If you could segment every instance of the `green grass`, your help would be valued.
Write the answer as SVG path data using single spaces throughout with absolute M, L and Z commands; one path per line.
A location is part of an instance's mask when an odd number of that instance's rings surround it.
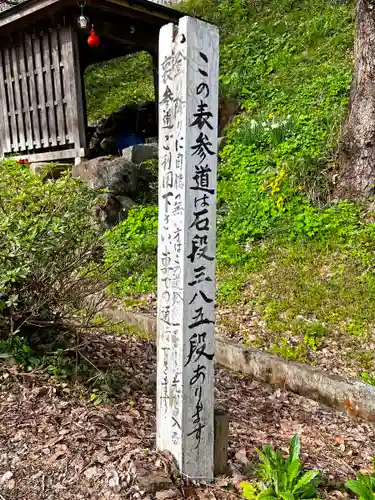
M 154 88 L 151 56 L 145 52 L 141 52 L 136 54 L 114 59 L 102 64 L 96 64 L 87 68 L 84 79 L 87 105 L 87 111 L 89 123 L 95 123 L 104 117 L 109 115 L 124 105 L 132 102 L 139 103 L 154 99 Z
M 219 25 L 221 34 L 220 63 L 220 86 L 222 98 L 235 96 L 243 110 L 228 131 L 229 142 L 224 150 L 218 172 L 218 300 L 221 307 L 232 307 L 234 318 L 240 307 L 256 312 L 267 333 L 253 332 L 251 344 L 293 359 L 318 364 L 322 362 L 321 350 L 343 346 L 337 354 L 340 368 L 347 373 L 359 375 L 365 369 L 367 381 L 373 380 L 375 312 L 375 258 L 375 215 L 369 204 L 361 206 L 348 202 L 332 203 L 330 199 L 338 137 L 347 107 L 353 64 L 354 5 L 330 0 L 304 0 L 298 3 L 291 0 L 224 0 L 218 3 L 214 0 L 189 0 L 178 8 L 207 19 Z M 134 214 L 137 229 L 121 250 L 131 268 L 129 278 L 123 272 L 116 290 L 121 296 L 155 291 L 156 226 L 148 219 L 145 226 L 142 211 Z M 116 254 L 117 236 L 109 238 L 108 256 Z M 141 256 L 137 251 L 142 234 L 148 243 Z M 120 237 L 128 222 L 114 230 Z

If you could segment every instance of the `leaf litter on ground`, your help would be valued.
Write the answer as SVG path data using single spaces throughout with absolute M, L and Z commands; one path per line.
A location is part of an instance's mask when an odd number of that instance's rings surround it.
M 217 406 L 229 413 L 230 420 L 228 473 L 209 485 L 186 485 L 178 479 L 169 457 L 155 450 L 156 349 L 153 343 L 130 336 L 107 335 L 91 333 L 87 341 L 87 351 L 93 363 L 109 366 L 126 374 L 123 385 L 115 400 L 96 406 L 67 386 L 41 373 L 26 373 L 16 366 L 0 365 L 0 493 L 7 500 L 98 499 L 165 499 L 170 498 L 221 499 L 226 500 L 240 498 L 239 484 L 250 477 L 257 457 L 256 449 L 268 443 L 287 454 L 290 439 L 296 432 L 301 436 L 303 460 L 307 469 L 317 468 L 322 471 L 324 483 L 318 494 L 324 499 L 349 498 L 342 488 L 342 483 L 362 469 L 368 469 L 375 453 L 375 425 L 366 422 L 350 420 L 345 414 L 333 411 L 325 406 L 279 389 L 275 390 L 250 378 L 218 368 L 216 372 L 215 398 Z

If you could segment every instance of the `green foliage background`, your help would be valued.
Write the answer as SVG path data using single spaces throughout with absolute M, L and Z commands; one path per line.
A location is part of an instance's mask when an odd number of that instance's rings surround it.
M 349 374 L 360 375 L 370 383 L 373 379 L 375 308 L 372 298 L 375 292 L 374 257 L 375 209 L 370 200 L 362 205 L 329 199 L 337 168 L 335 156 L 340 129 L 347 107 L 353 67 L 354 6 L 351 2 L 311 0 L 296 2 L 292 0 L 222 0 L 188 0 L 179 8 L 212 21 L 219 26 L 221 31 L 220 76 L 221 95 L 235 97 L 243 109 L 227 132 L 229 142 L 222 154 L 218 176 L 218 305 L 232 308 L 234 316 L 244 310 L 256 312 L 266 331 L 260 328 L 246 340 L 249 344 L 275 352 L 285 357 L 319 364 L 319 352 L 327 343 L 336 342 L 341 346 L 341 368 Z M 127 221 L 108 236 L 107 267 L 111 264 L 116 247 L 123 239 L 117 236 L 129 231 L 132 236 L 121 247 L 124 267 L 131 275 L 122 274 L 115 290 L 122 296 L 155 291 L 156 261 L 156 234 L 156 209 L 153 214 L 154 224 L 138 208 L 133 215 L 132 229 Z M 143 74 L 151 83 L 150 74 L 142 59 L 133 74 Z M 95 93 L 90 98 L 98 114 L 107 112 L 108 105 L 101 107 Z M 148 247 L 139 252 L 139 240 L 145 239 Z M 121 98 L 134 99 L 130 91 L 124 94 L 121 89 Z M 119 99 L 117 91 L 110 94 L 113 101 Z M 120 71 L 120 67 L 114 66 L 111 71 Z
M 85 90 L 86 94 L 88 119 L 90 124 L 94 124 L 118 109 L 125 104 L 132 102 L 140 103 L 154 99 L 154 88 L 151 56 L 145 52 L 135 53 L 122 58 L 118 58 L 101 64 L 96 64 L 87 68 L 85 74 Z

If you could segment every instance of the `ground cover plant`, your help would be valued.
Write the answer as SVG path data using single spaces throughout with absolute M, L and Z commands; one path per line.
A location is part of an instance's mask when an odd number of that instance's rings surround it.
M 284 460 L 279 452 L 268 445 L 264 446 L 262 451 L 258 450 L 259 458 L 259 462 L 256 469 L 256 475 L 259 482 L 246 482 L 242 483 L 244 498 L 251 499 L 286 500 L 309 499 L 313 498 L 317 499 L 316 477 L 320 474 L 318 470 L 312 470 L 303 472 L 300 457 L 300 451 L 301 445 L 299 436 L 295 435 L 290 442 L 289 453 L 288 457 Z
M 373 466 L 373 471 L 365 474 L 361 473 L 357 474 L 356 479 L 347 482 L 347 487 L 358 496 L 360 500 L 373 500 L 375 497 L 375 459 L 374 457 Z

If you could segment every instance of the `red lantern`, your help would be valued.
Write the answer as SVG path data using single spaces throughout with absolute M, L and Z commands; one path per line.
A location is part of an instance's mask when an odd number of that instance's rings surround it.
M 100 44 L 100 39 L 96 34 L 94 29 L 94 25 L 92 25 L 91 33 L 88 39 L 88 45 L 95 48 L 99 46 Z

